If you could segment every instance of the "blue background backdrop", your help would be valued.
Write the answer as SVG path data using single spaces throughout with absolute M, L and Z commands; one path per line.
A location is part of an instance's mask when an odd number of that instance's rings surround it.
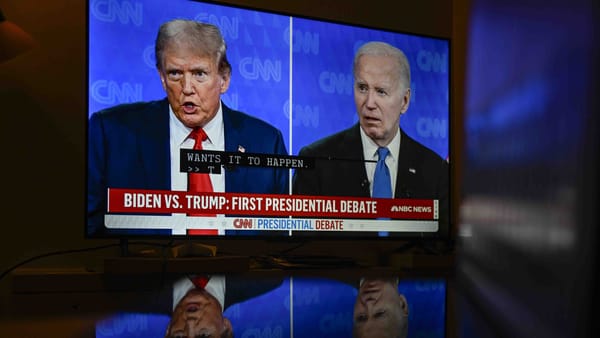
M 165 97 L 155 65 L 154 42 L 160 24 L 173 18 L 186 18 L 211 23 L 220 27 L 228 47 L 228 57 L 233 67 L 231 85 L 222 100 L 229 106 L 265 120 L 279 128 L 286 138 L 287 150 L 295 156 L 301 147 L 315 140 L 350 126 L 358 120 L 352 94 L 352 61 L 354 53 L 361 44 L 370 40 L 382 40 L 402 49 L 406 54 L 411 65 L 412 99 L 408 111 L 401 119 L 401 125 L 407 133 L 446 159 L 449 155 L 449 40 L 390 32 L 334 23 L 287 16 L 193 1 L 173 0 L 168 2 L 153 0 L 90 0 L 89 5 L 89 99 L 88 116 L 98 110 L 126 102 L 154 100 Z

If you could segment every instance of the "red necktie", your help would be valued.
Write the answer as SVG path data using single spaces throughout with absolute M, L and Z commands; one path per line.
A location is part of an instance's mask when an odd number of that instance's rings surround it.
M 213 192 L 212 184 L 208 173 L 188 173 L 188 192 L 194 193 L 203 192 Z M 202 128 L 194 128 L 188 137 L 194 139 L 195 143 L 193 149 L 196 150 L 202 150 L 202 141 L 207 140 L 207 135 Z M 217 235 L 218 231 L 216 230 L 190 229 L 186 232 L 190 235 Z M 215 214 L 197 213 L 188 213 L 188 216 L 215 216 Z
M 188 173 L 188 192 L 212 192 L 213 190 L 209 175 L 208 173 Z M 202 150 L 202 141 L 207 140 L 207 135 L 202 128 L 194 128 L 188 137 L 194 139 L 195 143 L 193 149 L 196 150 Z
M 198 275 L 200 276 L 191 277 L 190 279 L 196 288 L 200 289 L 204 289 L 206 286 L 209 280 L 209 277 L 204 275 Z

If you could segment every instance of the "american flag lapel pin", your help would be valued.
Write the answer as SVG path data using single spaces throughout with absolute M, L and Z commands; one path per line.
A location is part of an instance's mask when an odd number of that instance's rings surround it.
M 413 174 L 416 174 L 416 169 L 414 168 L 409 168 L 409 172 Z
M 238 145 L 238 152 L 245 153 L 245 149 L 242 145 Z

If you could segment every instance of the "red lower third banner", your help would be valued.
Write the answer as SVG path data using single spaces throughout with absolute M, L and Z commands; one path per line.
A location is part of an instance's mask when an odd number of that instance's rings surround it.
M 339 197 L 292 195 L 229 193 L 190 193 L 183 191 L 118 189 L 108 188 L 108 213 L 144 214 L 195 213 L 201 212 L 228 215 L 314 217 L 349 218 L 386 218 L 416 220 L 437 220 L 439 216 L 439 206 L 437 200 L 424 199 L 387 199 L 348 197 Z

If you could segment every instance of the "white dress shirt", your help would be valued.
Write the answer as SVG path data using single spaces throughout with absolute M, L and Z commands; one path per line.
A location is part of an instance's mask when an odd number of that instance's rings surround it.
M 187 191 L 187 185 L 188 176 L 186 172 L 180 172 L 180 149 L 192 149 L 194 145 L 195 141 L 188 137 L 192 129 L 185 126 L 175 115 L 169 105 L 170 117 L 169 121 L 170 135 L 171 175 L 171 189 L 175 191 Z M 225 141 L 222 108 L 220 105 L 217 113 L 213 119 L 203 127 L 204 130 L 208 137 L 202 144 L 203 150 L 209 150 L 224 151 L 225 147 Z M 214 192 L 225 192 L 225 171 L 221 169 L 221 174 L 209 174 Z
M 365 162 L 365 167 L 368 180 L 369 180 L 370 194 L 372 197 L 373 189 L 373 180 L 378 157 L 377 151 L 379 147 L 363 130 L 360 126 L 360 132 L 363 150 L 363 155 L 365 160 L 372 160 L 376 162 Z M 392 194 L 395 193 L 396 182 L 398 169 L 399 153 L 401 139 L 399 127 L 396 135 L 387 146 L 389 153 L 385 161 L 390 173 L 391 180 Z
M 225 276 L 219 275 L 214 275 L 216 276 L 211 276 L 205 288 L 206 291 L 214 297 L 215 297 L 221 306 L 222 312 L 224 311 L 225 287 Z M 192 282 L 188 277 L 184 277 L 174 283 L 173 288 L 173 303 L 172 307 L 173 311 L 177 305 L 185 296 L 189 291 L 195 288 L 194 284 Z

